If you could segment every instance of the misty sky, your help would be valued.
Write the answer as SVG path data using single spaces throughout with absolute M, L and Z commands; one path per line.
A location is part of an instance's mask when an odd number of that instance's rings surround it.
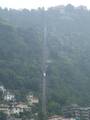
M 1 5 L 4 9 L 4 7 L 13 8 L 19 9 L 24 8 L 29 8 L 27 9 L 42 7 L 42 6 L 46 7 L 46 8 L 51 6 L 62 5 L 62 4 L 66 5 L 70 3 L 74 5 L 75 6 L 83 5 L 88 7 L 90 10 L 90 1 L 88 0 L 0 0 L 0 7 Z

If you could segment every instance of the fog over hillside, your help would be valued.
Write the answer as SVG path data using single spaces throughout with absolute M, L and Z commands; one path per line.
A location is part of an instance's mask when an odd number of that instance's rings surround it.
M 41 78 L 42 70 L 42 66 L 43 34 L 43 27 L 44 23 L 43 14 L 45 12 L 47 28 L 47 44 L 49 55 L 49 60 L 52 61 L 48 66 L 47 71 L 47 86 L 48 94 L 47 92 L 48 106 L 48 111 L 51 113 L 59 113 L 59 110 L 62 106 L 73 103 L 83 105 L 85 106 L 90 105 L 90 12 L 87 8 L 82 6 L 78 7 L 75 7 L 71 5 L 63 6 L 52 7 L 45 11 L 41 7 L 37 10 L 29 10 L 25 9 L 21 10 L 9 9 L 11 10 L 0 8 L 0 84 L 5 86 L 6 88 L 16 90 L 30 90 L 36 92 L 40 96 L 40 88 L 42 77 Z

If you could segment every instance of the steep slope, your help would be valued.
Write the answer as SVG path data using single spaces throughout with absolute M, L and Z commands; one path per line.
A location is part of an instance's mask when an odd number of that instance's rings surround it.
M 47 86 L 48 94 L 47 92 L 48 104 L 48 109 L 50 113 L 54 112 L 59 113 L 62 106 L 67 104 L 76 103 L 83 105 L 89 105 L 90 101 L 90 73 L 89 75 L 90 67 L 90 30 L 90 11 L 82 7 L 76 8 L 70 5 L 65 7 L 60 6 L 58 7 L 50 8 L 45 12 L 47 27 L 47 43 L 49 55 L 49 58 L 51 62 L 48 66 L 47 73 Z M 41 79 L 42 57 L 42 53 L 43 31 L 43 13 L 43 9 L 34 10 L 28 11 L 30 10 L 24 10 L 20 11 L 16 10 L 4 10 L 0 9 L 0 17 L 2 18 L 3 24 L 1 21 L 0 28 L 0 82 L 10 89 L 32 90 L 36 92 L 40 95 L 40 88 L 42 77 Z
M 29 88 L 33 90 L 34 89 L 36 89 L 37 91 L 38 86 L 39 82 L 38 84 L 39 75 L 38 75 L 40 70 L 38 70 L 39 68 L 39 54 L 40 47 L 38 47 L 39 45 L 39 40 L 38 42 L 36 41 L 38 37 L 36 37 L 37 35 L 38 34 L 32 31 L 34 30 L 23 31 L 25 30 L 19 30 L 9 25 L 5 24 L 0 24 L 0 80 L 1 84 L 5 85 L 6 88 L 13 89 L 25 89 L 23 88 L 29 89 Z M 36 46 L 35 48 L 33 47 Z M 29 86 L 28 84 L 29 82 Z

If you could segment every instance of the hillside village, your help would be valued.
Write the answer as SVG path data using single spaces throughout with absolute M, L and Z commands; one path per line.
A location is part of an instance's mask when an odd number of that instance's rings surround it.
M 17 97 L 14 93 L 13 90 L 11 91 L 7 89 L 2 85 L 1 87 L 0 85 L 0 94 L 1 94 L 0 98 L 1 96 L 0 100 L 1 98 L 0 105 L 0 112 L 1 112 L 7 115 L 7 120 L 23 120 L 24 117 L 24 120 L 37 120 L 38 115 L 38 111 L 34 111 L 34 114 L 32 111 L 33 108 L 39 104 L 39 98 L 35 96 L 31 93 L 27 94 L 26 96 L 26 100 L 25 102 L 21 101 L 18 102 L 16 98 Z M 66 118 L 63 116 L 57 115 L 53 115 L 49 117 L 48 116 L 48 120 L 75 120 L 72 118 Z M 27 116 L 25 119 L 25 113 L 28 117 L 29 114 L 29 119 Z
M 22 119 L 27 120 L 38 120 L 38 111 L 37 106 L 39 103 L 39 98 L 32 93 L 30 92 L 26 94 L 28 95 L 25 95 L 26 99 L 25 101 L 21 100 L 19 100 L 18 102 L 17 97 L 13 91 L 12 89 L 12 91 L 7 89 L 2 85 L 1 87 L 0 85 L 0 113 L 4 113 L 7 117 L 8 118 L 4 120 L 24 120 Z M 52 115 L 48 117 L 48 120 L 75 120 L 77 118 L 84 118 L 84 120 L 89 120 L 90 116 L 90 107 L 86 107 L 86 108 L 78 106 L 77 104 L 72 104 L 71 106 L 67 106 L 63 107 L 63 111 L 62 109 L 63 114 L 62 116 L 60 115 Z M 35 110 L 33 110 L 34 108 Z M 36 109 L 35 108 L 36 106 Z
M 0 95 L 1 93 L 0 97 L 1 101 L 0 99 L 0 112 L 1 112 L 7 115 L 7 118 L 8 116 L 10 120 L 11 116 L 15 117 L 16 118 L 20 118 L 20 114 L 22 114 L 26 112 L 27 113 L 31 113 L 33 107 L 39 103 L 39 101 L 38 97 L 37 97 L 30 93 L 31 94 L 26 95 L 26 102 L 24 102 L 21 100 L 22 101 L 17 101 L 16 96 L 12 90 L 12 92 L 8 90 L 3 86 L 0 86 Z M 37 115 L 37 113 L 34 114 Z

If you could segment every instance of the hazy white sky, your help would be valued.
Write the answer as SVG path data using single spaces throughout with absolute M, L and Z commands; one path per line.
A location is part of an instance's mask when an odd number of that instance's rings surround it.
M 51 6 L 62 5 L 62 4 L 66 5 L 70 3 L 76 6 L 82 5 L 87 6 L 90 10 L 90 0 L 0 0 L 0 6 L 4 7 L 13 8 L 19 9 L 24 8 L 28 8 L 29 9 L 33 8 L 42 7 L 42 6 L 46 7 L 46 8 Z

